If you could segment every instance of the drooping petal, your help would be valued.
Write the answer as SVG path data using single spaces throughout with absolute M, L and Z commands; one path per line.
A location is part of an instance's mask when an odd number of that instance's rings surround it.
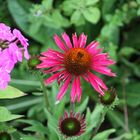
M 61 87 L 59 91 L 57 96 L 57 100 L 61 100 L 66 92 L 67 90 L 72 77 L 73 76 L 69 76 Z
M 76 81 L 77 89 L 77 101 L 80 102 L 82 94 L 81 82 L 80 81 L 80 76 L 78 76 Z
M 111 71 L 112 70 L 105 66 L 100 66 L 92 65 L 92 69 L 97 72 L 101 73 L 105 75 L 112 76 L 116 76 L 116 74 Z
M 51 73 L 56 72 L 59 70 L 63 69 L 63 66 L 55 66 L 57 67 L 52 67 L 47 70 L 44 70 L 43 73 L 47 74 Z
M 62 72 L 59 72 L 53 75 L 43 82 L 47 85 L 50 84 L 56 80 L 60 75 L 64 73 L 64 71 L 60 71 Z
M 77 87 L 76 82 L 76 77 L 74 77 L 72 84 L 70 96 L 71 96 L 71 102 L 74 103 L 76 98 L 76 91 Z
M 60 49 L 64 51 L 67 51 L 67 48 L 66 47 L 60 38 L 55 34 L 54 37 L 55 42 Z
M 90 72 L 88 72 L 88 77 L 91 84 L 97 92 L 98 92 L 102 95 L 104 95 L 103 89 L 106 90 L 107 90 L 107 87 L 106 86 L 100 78 Z
M 79 38 L 78 42 L 79 46 L 77 47 L 84 48 L 85 47 L 87 39 L 87 36 L 83 34 L 85 33 L 82 33 Z
M 37 65 L 37 68 L 46 68 L 58 66 L 62 64 L 62 62 L 57 61 L 53 60 L 55 61 L 51 60 L 52 61 L 47 60 L 45 62 L 44 60 L 41 64 Z
M 49 51 L 41 53 L 42 55 L 48 58 L 55 59 L 59 59 L 63 60 L 64 55 L 61 53 L 60 52 L 49 49 L 47 50 Z
M 62 35 L 62 37 L 66 44 L 69 48 L 73 48 L 72 45 L 71 41 L 68 35 L 64 32 Z

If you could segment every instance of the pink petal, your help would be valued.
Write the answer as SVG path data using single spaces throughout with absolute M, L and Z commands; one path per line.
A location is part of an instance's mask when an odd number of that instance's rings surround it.
M 62 35 L 62 37 L 66 44 L 69 48 L 73 48 L 72 45 L 72 44 L 68 35 L 64 32 Z
M 100 53 L 103 49 L 102 48 L 98 48 L 97 50 L 97 48 L 99 44 L 98 42 L 92 41 L 86 48 L 87 51 L 94 56 Z
M 64 51 L 67 51 L 67 49 L 64 44 L 59 37 L 55 34 L 54 37 L 55 42 L 60 49 Z
M 74 77 L 74 79 L 72 83 L 71 94 L 70 92 L 71 98 L 71 102 L 74 103 L 76 98 L 76 91 L 77 87 L 76 82 L 76 77 Z
M 46 74 L 52 73 L 62 69 L 64 67 L 62 66 L 55 66 L 57 67 L 53 67 L 47 70 L 42 71 Z
M 103 81 L 98 77 L 90 72 L 88 72 L 88 77 L 91 84 L 97 92 L 98 92 L 102 95 L 104 95 L 104 93 L 102 89 L 107 90 L 107 88 Z
M 67 71 L 63 71 L 65 72 L 59 76 L 57 80 L 58 84 L 60 84 L 60 81 L 64 82 L 71 74 L 70 75 Z
M 74 48 L 78 48 L 78 41 L 77 34 L 76 33 L 72 35 L 72 37 Z
M 27 60 L 31 57 L 30 56 L 28 52 L 27 47 L 24 47 L 24 56 Z
M 63 63 L 56 61 L 49 61 L 51 62 L 47 61 L 42 62 L 41 64 L 37 65 L 36 69 L 37 68 L 47 68 L 61 65 Z
M 86 34 L 85 36 L 84 33 L 82 33 L 79 38 L 79 39 L 78 43 L 80 48 L 84 48 L 86 44 L 87 38 Z
M 47 52 L 44 52 L 41 54 L 49 58 L 54 59 L 63 59 L 63 56 L 65 56 L 61 53 L 60 52 L 49 49 L 48 50 Z
M 27 39 L 23 36 L 19 30 L 15 29 L 13 31 L 14 37 L 15 35 L 16 39 L 17 37 L 23 47 L 25 47 L 25 50 L 29 44 L 28 43 L 28 39 Z
M 13 33 L 12 35 L 10 27 L 4 24 L 5 23 L 0 23 L 0 40 L 6 40 L 11 41 L 15 39 Z
M 22 62 L 22 53 L 21 49 L 18 48 L 17 44 L 13 43 L 10 44 L 8 49 L 11 55 L 11 57 L 12 57 L 14 62 L 16 63 L 18 61 Z
M 96 47 L 100 44 L 97 42 L 93 41 L 88 45 L 87 45 L 86 49 L 88 50 L 98 48 Z
M 82 93 L 82 90 L 80 81 L 80 77 L 78 76 L 76 81 L 77 89 L 77 98 L 78 100 L 76 101 L 80 102 Z
M 104 66 L 100 66 L 92 65 L 92 69 L 97 72 L 110 76 L 116 76 L 116 74 L 111 71 L 112 70 Z
M 65 82 L 61 87 L 57 96 L 57 100 L 61 100 L 66 92 L 67 90 L 72 77 L 73 76 L 69 76 Z
M 54 74 L 46 80 L 43 82 L 47 85 L 50 84 L 56 80 L 60 75 L 64 73 L 64 71 L 60 71 L 62 72 L 59 72 L 55 74 Z
M 1 68 L 0 70 L 0 89 L 5 89 L 8 85 L 9 81 L 11 80 L 10 77 L 9 73 L 7 73 L 7 72 L 2 70 Z

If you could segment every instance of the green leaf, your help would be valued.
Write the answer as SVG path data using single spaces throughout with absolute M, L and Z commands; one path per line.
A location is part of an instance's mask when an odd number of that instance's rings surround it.
M 36 137 L 28 135 L 21 136 L 22 138 L 22 140 L 38 140 Z
M 100 17 L 100 10 L 98 8 L 94 7 L 89 7 L 84 10 L 82 12 L 86 20 L 94 24 L 95 24 L 99 21 Z
M 53 5 L 53 0 L 43 0 L 42 2 L 42 6 L 47 10 L 51 10 Z
M 60 135 L 58 131 L 57 126 L 58 123 L 55 117 L 51 114 L 50 115 L 50 111 L 49 113 L 47 109 L 44 109 L 45 114 L 48 120 L 48 128 L 50 131 L 49 139 L 55 139 L 59 138 L 57 139 L 61 140 Z
M 104 131 L 97 134 L 92 140 L 108 140 L 109 135 L 115 132 L 115 129 L 111 129 Z
M 140 16 L 140 7 L 137 11 L 137 15 Z
M 80 104 L 82 105 L 80 105 L 76 108 L 76 112 L 82 112 L 86 109 L 88 102 L 89 98 L 88 97 Z
M 46 134 L 48 134 L 48 130 L 47 127 L 43 126 L 40 122 L 33 120 L 19 120 L 16 122 L 20 122 L 25 124 L 26 123 L 31 125 L 31 126 L 24 128 L 24 130 L 34 132 Z
M 95 4 L 100 1 L 98 0 L 86 0 L 86 6 L 90 6 Z
M 0 88 L 0 99 L 10 99 L 20 97 L 27 95 L 26 94 L 16 88 L 15 88 L 11 86 L 6 86 L 8 87 L 4 90 L 1 90 Z
M 140 0 L 136 0 L 138 4 L 140 4 Z
M 129 105 L 133 107 L 136 107 L 140 105 L 140 92 L 139 87 L 140 89 L 140 83 L 130 83 L 126 85 L 127 102 L 128 104 Z
M 30 11 L 25 10 L 25 6 L 24 8 L 22 3 L 22 6 L 21 3 L 17 0 L 8 0 L 8 8 L 11 14 L 19 27 L 27 34 L 37 41 L 43 44 L 46 44 L 46 42 L 49 47 L 52 42 L 52 40 L 51 40 L 53 35 L 55 34 L 53 33 L 58 33 L 62 32 L 62 29 L 57 29 L 47 27 L 49 26 L 45 27 L 43 26 L 39 29 L 39 27 L 41 23 L 36 25 L 31 25 L 36 21 L 34 15 L 30 15 L 29 12 Z M 33 16 L 33 18 L 35 21 L 32 20 L 32 23 L 30 20 L 29 22 L 30 16 Z M 35 31 L 33 31 L 34 26 L 36 26 L 38 29 L 35 29 Z M 45 25 L 45 19 L 42 24 Z M 30 7 L 31 6 L 28 6 L 28 10 Z M 24 3 L 23 1 L 20 2 Z M 48 40 L 47 42 L 45 41 Z
M 105 107 L 100 104 L 97 104 L 95 107 L 95 108 L 92 113 L 91 113 L 89 109 L 87 109 L 86 120 L 87 127 L 86 131 L 83 135 L 83 137 L 86 137 L 88 139 L 90 133 L 93 129 L 94 128 L 98 125 L 98 123 L 102 122 L 103 121 L 103 117 L 105 116 L 101 116 L 107 111 L 103 108 Z
M 11 114 L 11 112 L 7 110 L 7 108 L 0 106 L 0 122 L 4 122 L 9 121 L 23 117 L 23 115 L 19 115 Z
M 54 23 L 54 26 L 59 26 L 58 27 L 58 28 L 63 27 L 68 27 L 70 24 L 68 20 L 62 16 L 62 15 L 59 10 L 54 10 L 52 14 L 52 17 L 51 17 Z M 54 27 L 54 28 L 55 28 L 56 27 Z
M 121 47 L 120 54 L 124 56 L 129 56 L 136 52 L 136 50 L 134 48 L 130 47 L 123 47 L 122 49 Z
M 10 12 L 16 21 L 19 26 L 23 28 L 21 29 L 25 30 L 23 31 L 28 30 L 28 21 L 27 12 L 20 4 L 17 0 L 11 0 L 13 1 L 9 0 L 8 1 L 8 7 Z
M 74 3 L 77 2 L 74 0 L 65 0 L 62 5 L 62 9 L 66 15 L 71 15 L 74 9 L 77 9 L 77 4 Z M 74 2 L 74 1 L 75 1 L 75 2 Z
M 74 11 L 71 17 L 71 23 L 72 23 L 78 26 L 83 25 L 85 22 L 84 18 L 80 10 L 75 10 L 77 11 Z

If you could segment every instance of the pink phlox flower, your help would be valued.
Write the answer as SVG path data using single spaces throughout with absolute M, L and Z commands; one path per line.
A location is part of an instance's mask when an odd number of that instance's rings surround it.
M 0 87 L 1 89 L 5 89 L 7 86 L 10 80 L 10 74 L 0 68 Z
M 28 39 L 27 39 L 23 36 L 19 30 L 15 29 L 14 28 L 13 33 L 16 38 L 18 38 L 18 39 L 23 47 L 24 47 L 24 57 L 27 59 L 29 59 L 29 54 L 27 48 L 29 44 L 28 43 Z
M 13 34 L 11 32 L 10 27 L 5 25 L 6 24 L 0 23 L 0 40 L 6 40 L 4 41 L 8 40 L 6 41 L 12 41 L 14 38 Z
M 0 68 L 1 68 L 7 72 L 10 73 L 14 67 L 15 63 L 12 58 L 10 54 L 8 49 L 7 49 L 3 50 L 3 51 L 0 55 Z
M 15 29 L 14 29 L 12 33 L 10 27 L 4 24 L 5 23 L 0 23 L 0 63 L 1 75 L 3 70 L 4 74 L 4 76 L 2 76 L 1 81 L 3 78 L 3 81 L 5 76 L 5 82 L 0 82 L 0 87 L 5 87 L 9 81 L 10 80 L 6 80 L 12 70 L 17 62 L 22 62 L 23 55 L 26 59 L 29 59 L 29 55 L 28 50 L 27 48 L 29 44 L 28 45 L 28 40 L 23 36 L 19 30 Z

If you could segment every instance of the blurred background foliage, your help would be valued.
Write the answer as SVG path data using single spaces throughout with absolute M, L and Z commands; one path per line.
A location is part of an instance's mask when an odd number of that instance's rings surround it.
M 70 35 L 75 32 L 79 34 L 83 32 L 88 35 L 88 43 L 93 40 L 98 40 L 100 43 L 100 47 L 103 47 L 105 52 L 109 53 L 111 58 L 116 61 L 116 65 L 111 67 L 113 71 L 117 73 L 117 77 L 113 78 L 102 76 L 108 87 L 115 87 L 119 98 L 119 105 L 113 110 L 108 111 L 104 122 L 101 126 L 100 131 L 112 128 L 116 129 L 115 133 L 110 137 L 117 138 L 113 140 L 140 140 L 140 86 L 140 0 L 4 0 L 6 1 L 0 0 L 0 21 L 14 28 L 19 28 L 29 40 L 29 51 L 31 55 L 36 55 L 50 47 L 56 49 L 57 48 L 53 40 L 53 36 L 56 32 L 59 35 L 65 31 Z M 19 89 L 27 94 L 26 96 L 16 99 L 0 100 L 0 105 L 4 106 L 13 113 L 25 115 L 25 118 L 36 120 L 35 122 L 24 120 L 20 121 L 29 124 L 27 125 L 19 125 L 19 121 L 11 124 L 22 130 L 23 127 L 28 132 L 20 134 L 24 137 L 24 140 L 35 140 L 37 139 L 25 134 L 33 134 L 29 131 L 36 132 L 37 137 L 40 133 L 40 140 L 43 140 L 42 133 L 47 135 L 47 128 L 43 126 L 40 122 L 46 123 L 45 115 L 49 115 L 47 111 L 44 115 L 44 104 L 42 104 L 42 93 L 40 89 L 40 83 L 35 75 L 31 74 L 27 66 L 27 62 L 26 61 L 21 64 L 16 66 L 16 67 L 12 73 L 12 82 L 9 84 Z M 98 95 L 94 91 L 90 85 L 83 81 L 83 95 L 81 104 L 86 103 L 81 111 L 85 111 L 89 109 L 92 111 L 95 107 L 95 105 L 98 101 Z M 52 107 L 55 111 L 60 109 L 60 111 L 53 112 L 57 118 L 61 116 L 64 109 L 69 109 L 69 100 L 64 99 L 63 102 L 56 107 L 53 103 Z M 51 86 L 46 88 L 49 94 L 49 101 L 55 103 L 55 97 L 58 90 Z M 108 135 L 114 132 L 114 129 L 107 132 L 106 138 L 101 140 L 107 139 Z M 18 140 L 19 133 L 15 133 L 14 138 Z M 57 140 L 53 134 L 49 140 Z M 96 116 L 94 121 L 91 117 L 91 123 L 97 120 Z M 33 127 L 26 128 L 30 124 Z M 85 101 L 88 95 L 89 99 Z M 69 97 L 69 93 L 65 96 Z M 128 117 L 128 124 L 127 121 L 127 115 Z M 80 107 L 80 104 L 76 105 Z

